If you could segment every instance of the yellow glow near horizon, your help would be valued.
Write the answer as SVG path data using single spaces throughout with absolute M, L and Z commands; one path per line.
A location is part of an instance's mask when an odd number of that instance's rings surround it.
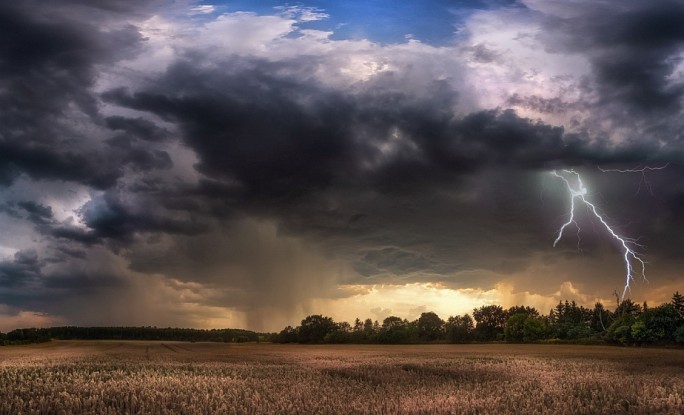
M 505 282 L 500 282 L 490 289 L 467 288 L 461 289 L 450 288 L 440 283 L 410 283 L 399 285 L 384 284 L 380 285 L 353 285 L 339 286 L 340 290 L 350 295 L 335 299 L 317 299 L 312 305 L 312 314 L 325 314 L 337 321 L 346 321 L 353 325 L 354 318 L 379 320 L 380 324 L 383 319 L 391 315 L 410 320 L 417 319 L 422 312 L 432 311 L 445 321 L 449 316 L 462 315 L 467 313 L 472 315 L 473 309 L 488 305 L 500 305 L 505 308 L 517 305 L 535 307 L 541 314 L 546 314 L 562 300 L 574 300 L 583 306 L 591 307 L 595 301 L 600 301 L 604 304 L 608 304 L 610 299 L 595 298 L 585 294 L 569 281 L 565 281 L 558 286 L 558 291 L 545 295 L 516 290 L 512 284 Z
M 344 286 L 340 289 L 359 293 L 350 296 L 333 300 L 323 299 L 316 301 L 312 308 L 324 310 L 337 321 L 347 321 L 351 322 L 357 317 L 362 319 L 369 318 L 380 321 L 391 315 L 412 320 L 418 318 L 422 312 L 431 311 L 436 313 L 443 319 L 456 315 L 468 313 L 472 314 L 472 310 L 483 305 L 496 304 L 508 307 L 509 300 L 513 300 L 511 287 L 501 284 L 490 290 L 474 289 L 451 289 L 440 283 L 411 283 L 400 285 L 362 285 Z M 554 302 L 555 298 L 533 298 L 529 295 L 524 296 L 531 300 L 535 300 L 532 305 L 539 304 L 545 306 Z

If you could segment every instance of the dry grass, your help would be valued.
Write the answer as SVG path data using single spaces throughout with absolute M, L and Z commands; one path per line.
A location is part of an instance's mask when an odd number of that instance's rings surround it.
M 235 345 L 192 343 L 54 341 L 48 344 L 0 348 L 0 414 L 132 414 L 285 413 L 445 413 L 463 414 L 552 413 L 557 414 L 684 413 L 684 350 L 626 349 L 607 347 L 540 345 L 321 346 L 251 344 Z

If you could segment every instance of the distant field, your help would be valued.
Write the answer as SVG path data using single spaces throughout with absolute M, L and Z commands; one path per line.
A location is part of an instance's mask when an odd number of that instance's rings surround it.
M 201 343 L 114 341 L 53 341 L 40 345 L 0 347 L 0 414 L 43 413 L 139 414 L 278 413 L 367 413 L 542 414 L 647 413 L 684 414 L 684 350 L 675 350 L 553 345 L 426 345 L 406 346 L 227 344 Z

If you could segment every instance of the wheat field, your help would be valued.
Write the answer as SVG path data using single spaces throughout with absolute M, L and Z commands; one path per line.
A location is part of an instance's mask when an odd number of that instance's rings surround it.
M 114 341 L 53 341 L 46 344 L 0 348 L 0 414 L 258 414 L 269 413 L 346 414 L 403 414 L 426 413 L 449 414 L 649 414 L 684 414 L 684 350 L 678 350 L 552 345 L 419 345 L 407 346 L 234 344 Z

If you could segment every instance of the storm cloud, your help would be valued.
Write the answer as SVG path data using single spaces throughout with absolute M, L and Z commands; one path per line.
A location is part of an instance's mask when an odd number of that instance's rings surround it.
M 453 15 L 457 33 L 442 42 L 423 42 L 409 35 L 403 43 L 378 39 L 337 39 L 301 17 L 299 9 L 233 12 L 220 5 L 199 16 L 192 3 L 143 2 L 134 4 L 72 2 L 20 2 L 0 6 L 0 221 L 6 229 L 0 237 L 0 303 L 13 313 L 34 312 L 74 324 L 236 325 L 256 329 L 275 329 L 335 302 L 361 298 L 375 287 L 432 284 L 452 291 L 490 293 L 509 286 L 518 297 L 555 299 L 579 286 L 585 298 L 607 298 L 622 279 L 619 257 L 611 241 L 584 217 L 581 247 L 570 237 L 553 249 L 552 242 L 567 213 L 569 196 L 550 170 L 571 168 L 583 174 L 593 199 L 621 232 L 643 243 L 653 286 L 675 287 L 684 246 L 680 233 L 684 204 L 682 128 L 684 33 L 676 23 L 684 13 L 681 3 L 611 2 L 525 2 L 484 5 Z M 654 172 L 619 174 L 597 169 L 649 166 L 667 166 Z M 669 293 L 645 288 L 636 295 L 656 302 Z M 415 303 L 405 309 L 432 309 L 430 304 Z M 501 21 L 508 21 L 507 31 L 492 30 Z

